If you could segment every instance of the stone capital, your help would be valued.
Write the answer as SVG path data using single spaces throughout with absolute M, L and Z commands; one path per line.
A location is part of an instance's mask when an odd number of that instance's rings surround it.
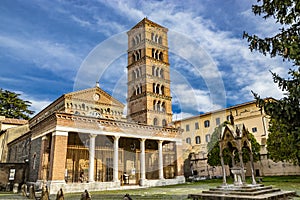
M 158 144 L 162 144 L 163 142 L 163 140 L 158 140 L 157 142 Z
M 97 134 L 89 134 L 89 138 L 96 138 L 97 136 Z
M 120 136 L 113 136 L 114 140 L 119 140 L 120 138 Z
M 145 142 L 146 140 L 146 138 L 140 138 L 139 141 L 141 142 Z

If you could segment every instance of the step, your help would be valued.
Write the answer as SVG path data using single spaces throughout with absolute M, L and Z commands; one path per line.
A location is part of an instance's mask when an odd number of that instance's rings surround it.
M 246 187 L 248 188 L 242 187 L 226 188 L 211 188 L 208 190 L 213 191 L 233 191 L 248 192 L 252 192 L 262 190 L 268 189 L 272 189 L 272 186 L 259 186 L 257 187 Z
M 296 195 L 296 192 L 292 191 L 279 191 L 270 193 L 265 194 L 261 194 L 256 196 L 248 195 L 243 195 L 223 194 L 213 194 L 209 193 L 195 194 L 189 194 L 188 197 L 194 200 L 202 199 L 205 200 L 248 200 L 280 200 L 287 199 L 287 197 L 294 196 Z
M 260 187 L 264 187 L 264 185 L 262 184 L 247 184 L 239 186 L 238 186 L 231 184 L 227 184 L 229 185 L 225 185 L 217 186 L 217 188 L 240 188 L 244 189 L 251 188 Z
M 217 191 L 219 190 L 211 191 L 204 191 L 201 193 L 212 194 L 219 194 L 232 195 L 249 196 L 253 196 L 265 194 L 270 193 L 277 192 L 281 190 L 277 188 L 267 188 L 269 189 L 265 189 L 254 191 L 243 191 L 229 190 L 225 191 L 227 190 Z

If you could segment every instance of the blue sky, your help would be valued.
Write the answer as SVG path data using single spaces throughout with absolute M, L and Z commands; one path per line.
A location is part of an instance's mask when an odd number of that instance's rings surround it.
M 279 30 L 279 26 L 275 24 L 274 20 L 264 20 L 251 12 L 251 5 L 257 1 L 245 0 L 203 0 L 199 1 L 193 0 L 128 1 L 104 0 L 50 0 L 2 0 L 0 6 L 0 87 L 20 94 L 23 99 L 32 101 L 32 110 L 39 111 L 61 95 L 75 90 L 94 86 L 96 81 L 100 80 L 100 87 L 122 102 L 126 104 L 126 92 L 127 82 L 126 67 L 127 63 L 126 50 L 127 43 L 126 32 L 145 17 L 169 29 L 170 60 L 171 70 L 171 84 L 174 118 L 178 119 L 253 100 L 251 89 L 264 97 L 280 98 L 282 94 L 273 82 L 269 69 L 284 76 L 287 66 L 279 59 L 271 59 L 256 52 L 250 52 L 247 45 L 247 41 L 241 38 L 244 31 L 262 36 L 271 36 Z

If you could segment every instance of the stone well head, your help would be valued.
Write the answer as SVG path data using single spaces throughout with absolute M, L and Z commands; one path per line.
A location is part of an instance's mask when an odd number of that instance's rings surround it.
M 244 124 L 235 124 L 232 114 L 230 123 L 226 124 L 222 129 L 221 134 L 220 132 L 219 139 L 220 155 L 223 173 L 223 185 L 227 185 L 226 180 L 226 172 L 224 163 L 223 152 L 225 149 L 229 149 L 232 160 L 232 166 L 231 171 L 234 175 L 234 184 L 242 186 L 246 184 L 245 179 L 245 172 L 246 172 L 243 161 L 242 148 L 246 146 L 249 150 L 250 155 L 251 165 L 252 184 L 256 184 L 254 174 L 254 168 L 252 150 L 251 143 L 249 139 L 249 131 L 245 128 Z M 234 159 L 236 153 L 238 155 L 240 162 L 236 163 Z

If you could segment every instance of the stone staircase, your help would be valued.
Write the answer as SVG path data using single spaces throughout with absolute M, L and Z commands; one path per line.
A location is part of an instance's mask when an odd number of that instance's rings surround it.
M 231 185 L 219 186 L 215 188 L 211 188 L 207 191 L 202 191 L 202 193 L 200 194 L 189 194 L 188 197 L 194 200 L 202 199 L 205 200 L 248 200 L 252 199 L 263 200 L 281 200 L 292 199 L 293 196 L 296 196 L 296 192 L 292 191 L 282 191 L 282 190 L 278 188 L 274 188 L 271 186 L 265 186 L 261 184 L 252 185 L 250 184 L 248 185 L 239 186 Z

